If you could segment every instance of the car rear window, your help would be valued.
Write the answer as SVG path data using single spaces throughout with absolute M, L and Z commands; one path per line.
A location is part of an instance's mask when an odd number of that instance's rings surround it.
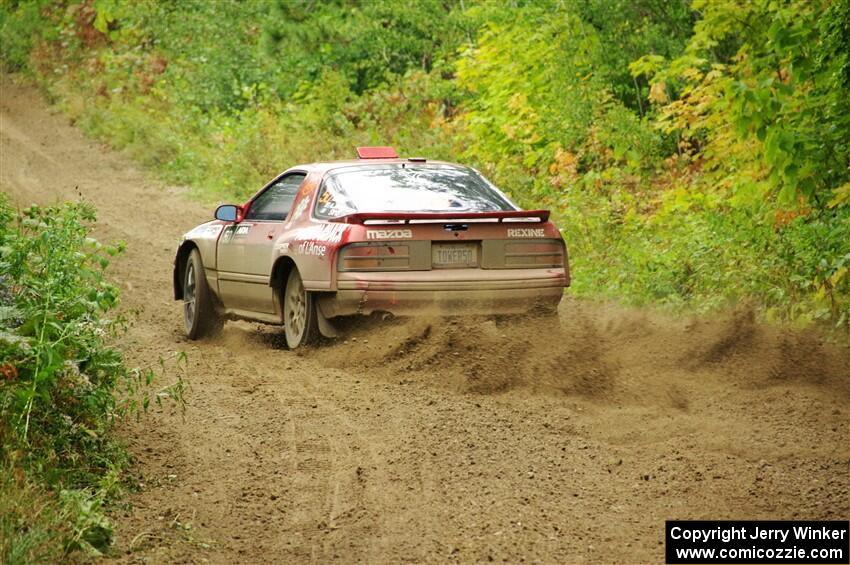
M 333 218 L 360 212 L 471 212 L 506 211 L 518 209 L 498 189 L 473 169 L 458 166 L 440 165 L 391 164 L 340 168 L 327 174 L 320 189 L 315 215 L 326 218 Z

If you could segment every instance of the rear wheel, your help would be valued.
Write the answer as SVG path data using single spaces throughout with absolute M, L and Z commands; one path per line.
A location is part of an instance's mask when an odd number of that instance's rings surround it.
M 315 300 L 313 294 L 305 289 L 298 270 L 293 268 L 287 280 L 283 295 L 283 311 L 285 336 L 288 347 L 292 349 L 313 343 L 318 339 L 319 332 Z
M 185 330 L 188 338 L 192 340 L 212 335 L 222 328 L 223 322 L 217 315 L 214 308 L 210 291 L 208 287 L 200 254 L 196 248 L 189 254 L 184 273 L 183 296 L 184 300 L 183 309 Z

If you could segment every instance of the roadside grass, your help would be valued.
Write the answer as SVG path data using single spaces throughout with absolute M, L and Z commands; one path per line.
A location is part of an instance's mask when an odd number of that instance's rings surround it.
M 20 472 L 16 473 L 12 468 L 7 465 L 0 469 L 0 559 L 5 563 L 12 564 L 58 562 L 66 555 L 65 540 L 70 539 L 72 534 L 70 523 L 54 493 L 30 482 Z
M 21 467 L 8 466 L 0 470 L 0 557 L 3 563 L 10 565 L 33 563 L 71 563 L 82 562 L 107 550 L 112 536 L 112 526 L 104 514 L 105 502 L 101 493 L 92 493 L 87 490 L 63 490 L 58 493 L 36 480 L 30 479 Z

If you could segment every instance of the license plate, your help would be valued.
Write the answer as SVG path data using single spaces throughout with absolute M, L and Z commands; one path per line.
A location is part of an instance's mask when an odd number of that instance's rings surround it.
M 432 243 L 432 264 L 433 268 L 452 268 L 477 267 L 477 244 L 469 243 L 450 243 L 446 244 Z

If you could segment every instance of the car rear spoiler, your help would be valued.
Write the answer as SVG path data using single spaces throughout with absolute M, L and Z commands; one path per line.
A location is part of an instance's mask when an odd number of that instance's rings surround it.
M 449 220 L 453 220 L 469 222 L 544 222 L 548 220 L 550 214 L 549 210 L 515 210 L 513 211 L 474 212 L 397 213 L 393 212 L 356 213 L 331 219 L 328 221 L 349 224 L 381 224 L 439 223 Z

